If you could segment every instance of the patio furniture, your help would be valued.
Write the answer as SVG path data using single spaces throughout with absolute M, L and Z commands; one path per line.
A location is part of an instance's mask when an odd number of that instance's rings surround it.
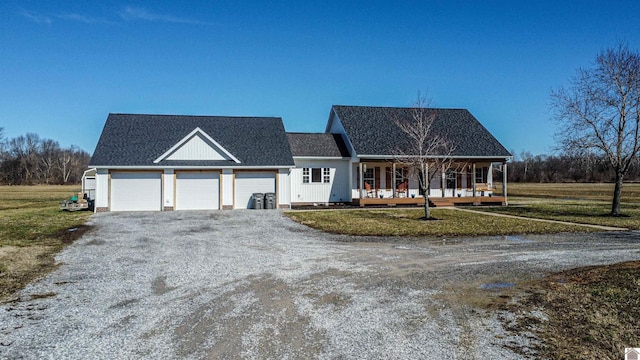
M 403 193 L 406 198 L 408 194 L 408 185 L 407 181 L 403 181 L 405 182 L 400 183 L 397 188 L 396 193 L 398 197 L 402 197 L 401 196 Z
M 369 183 L 365 181 L 364 184 L 364 185 L 366 192 L 366 196 L 369 197 L 376 197 L 375 191 Z

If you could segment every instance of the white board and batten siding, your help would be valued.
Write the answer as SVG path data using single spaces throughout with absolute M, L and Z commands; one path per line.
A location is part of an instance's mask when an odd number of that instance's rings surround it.
M 175 196 L 176 210 L 216 210 L 220 208 L 220 173 L 216 171 L 181 171 L 176 173 Z
M 161 210 L 162 202 L 162 187 L 161 172 L 117 172 L 115 171 L 110 174 L 110 211 L 157 211 Z
M 278 206 L 286 208 L 290 207 L 291 201 L 291 182 L 290 169 L 279 169 L 277 176 L 278 176 L 277 183 L 278 188 L 277 190 L 278 202 Z
M 223 149 L 220 148 L 198 133 L 196 133 L 177 149 L 166 157 L 167 160 L 229 160 L 229 157 L 225 154 Z
M 234 209 L 244 209 L 253 208 L 253 204 L 252 197 L 253 193 L 276 193 L 276 171 L 255 171 L 247 172 L 244 171 L 235 173 L 235 186 Z
M 349 171 L 349 160 L 330 160 L 298 159 L 294 159 L 296 167 L 291 170 L 291 203 L 320 203 L 351 202 L 350 192 Z M 326 183 L 322 182 L 316 183 L 311 182 L 307 183 L 303 183 L 303 168 L 330 168 L 330 182 Z

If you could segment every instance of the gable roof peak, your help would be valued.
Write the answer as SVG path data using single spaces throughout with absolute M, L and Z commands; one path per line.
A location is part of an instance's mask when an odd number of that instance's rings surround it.
M 210 136 L 199 127 L 197 127 L 154 161 L 155 164 L 159 163 L 163 160 L 231 160 L 239 165 L 240 161 Z M 193 151 L 180 151 L 188 147 L 200 147 L 200 154 L 188 154 Z

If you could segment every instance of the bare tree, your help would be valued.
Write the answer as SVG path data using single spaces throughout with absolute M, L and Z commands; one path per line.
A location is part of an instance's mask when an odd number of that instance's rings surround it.
M 12 176 L 13 180 L 13 183 L 24 184 L 31 184 L 34 180 L 34 176 L 37 170 L 38 160 L 38 154 L 40 139 L 38 135 L 34 133 L 27 133 L 26 136 L 19 136 L 10 140 L 8 146 L 8 154 L 13 159 L 14 173 Z
M 4 133 L 4 128 L 2 127 L 0 127 L 0 156 L 4 155 L 6 143 L 6 141 Z
M 56 166 L 56 161 L 59 154 L 61 150 L 58 142 L 50 139 L 43 139 L 40 145 L 40 171 L 42 175 L 41 181 L 44 181 L 48 185 L 53 175 L 53 171 Z
M 68 181 L 73 169 L 73 149 L 64 149 L 58 153 L 57 166 L 61 176 L 61 183 L 65 185 Z
M 562 88 L 551 93 L 552 108 L 561 124 L 559 135 L 561 147 L 569 151 L 590 149 L 604 155 L 615 174 L 615 185 L 610 215 L 619 216 L 623 181 L 640 150 L 640 54 L 632 51 L 624 44 L 619 44 L 617 48 L 604 50 L 597 57 L 593 68 L 578 70 L 576 76 L 572 78 L 568 89 Z
M 421 192 L 424 194 L 425 200 L 424 208 L 425 214 L 425 219 L 430 219 L 430 214 L 428 200 L 431 182 L 435 175 L 447 171 L 452 167 L 454 146 L 434 130 L 434 123 L 437 117 L 437 111 L 430 107 L 431 101 L 419 94 L 412 106 L 409 117 L 393 119 L 395 123 L 406 135 L 407 141 L 395 150 L 395 161 L 409 168 L 409 175 L 417 177 Z

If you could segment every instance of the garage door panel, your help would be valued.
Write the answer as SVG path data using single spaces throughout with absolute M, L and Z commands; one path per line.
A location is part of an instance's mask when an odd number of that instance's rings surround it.
M 276 183 L 274 172 L 242 172 L 235 174 L 235 194 L 234 203 L 236 209 L 240 209 L 253 208 L 252 195 L 254 193 L 275 193 Z
M 157 211 L 161 210 L 162 201 L 161 203 L 162 190 L 161 173 L 133 172 L 113 172 L 111 175 L 111 211 Z
M 217 172 L 178 172 L 176 175 L 176 210 L 212 210 L 219 209 L 220 174 Z

